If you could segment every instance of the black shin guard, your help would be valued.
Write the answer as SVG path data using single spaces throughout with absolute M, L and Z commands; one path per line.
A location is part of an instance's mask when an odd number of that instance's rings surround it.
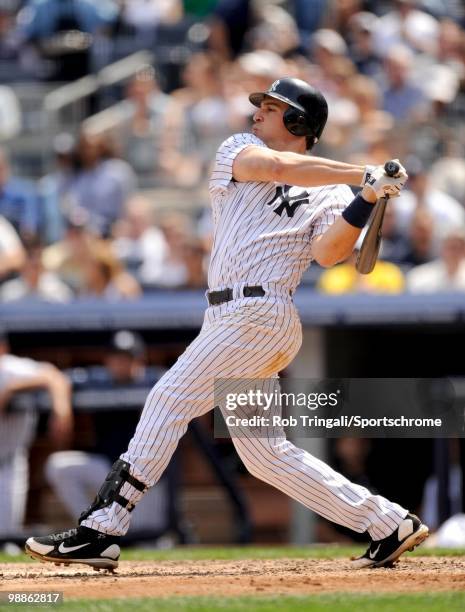
M 130 463 L 118 459 L 113 465 L 104 482 L 91 505 L 79 516 L 79 523 L 85 520 L 95 511 L 109 506 L 115 501 L 130 512 L 134 509 L 134 505 L 119 494 L 123 485 L 127 482 L 136 489 L 144 493 L 147 489 L 147 486 L 129 474 Z

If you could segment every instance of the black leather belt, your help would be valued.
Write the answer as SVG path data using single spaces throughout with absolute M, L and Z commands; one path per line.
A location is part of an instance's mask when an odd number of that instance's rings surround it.
M 233 290 L 230 288 L 228 288 L 220 291 L 212 291 L 207 293 L 207 298 L 210 305 L 217 305 L 233 300 Z M 266 293 L 262 286 L 245 286 L 242 291 L 243 297 L 263 297 Z

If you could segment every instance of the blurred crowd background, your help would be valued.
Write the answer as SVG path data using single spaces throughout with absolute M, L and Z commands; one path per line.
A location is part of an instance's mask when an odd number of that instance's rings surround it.
M 215 150 L 228 135 L 250 129 L 254 107 L 247 101 L 249 92 L 265 90 L 277 78 L 287 75 L 301 78 L 320 88 L 329 101 L 329 122 L 314 154 L 356 163 L 377 164 L 398 156 L 410 173 L 406 190 L 387 208 L 381 257 L 372 274 L 361 277 L 354 268 L 355 257 L 327 271 L 312 264 L 302 282 L 322 294 L 465 291 L 465 8 L 461 0 L 0 0 L 0 303 L 19 301 L 64 303 L 87 298 L 109 302 L 138 299 L 165 289 L 204 289 L 212 236 L 207 181 Z M 87 346 L 63 347 L 46 335 L 28 336 L 29 344 L 18 335 L 10 348 L 5 334 L 0 340 L 0 517 L 0 541 L 13 540 L 24 522 L 66 526 L 93 496 L 109 466 L 129 441 L 147 389 L 163 372 L 145 367 L 147 362 L 169 367 L 189 339 L 180 330 L 176 351 L 148 333 L 150 350 L 141 347 L 142 340 L 126 329 L 124 339 L 96 334 Z M 184 495 L 185 511 L 196 509 L 201 541 L 250 541 L 252 520 L 265 541 L 286 541 L 291 512 L 288 500 L 246 475 L 229 442 L 207 443 L 201 425 L 184 447 L 183 480 L 198 487 Z M 433 478 L 433 443 L 429 440 L 354 440 L 347 438 L 326 445 L 333 464 L 349 477 L 424 513 L 431 527 L 438 526 L 438 488 L 450 485 Z M 174 525 L 179 541 L 192 541 L 179 512 L 175 468 L 157 488 L 145 523 L 141 509 L 138 527 L 153 537 Z M 49 392 L 51 413 L 34 419 L 28 409 L 7 412 L 13 393 L 34 384 Z M 450 482 L 451 514 L 463 508 L 460 493 L 459 445 L 455 446 Z M 317 540 L 347 539 L 352 534 L 337 532 L 322 520 Z M 95 416 L 70 410 L 100 389 L 101 395 L 92 395 Z M 415 454 L 415 476 L 400 484 L 398 475 Z M 210 492 L 212 472 L 227 492 L 228 499 Z M 118 397 L 127 403 L 127 411 L 107 411 Z M 230 516 L 235 517 L 237 533 L 226 535 Z M 28 464 L 32 468 L 27 508 Z M 241 479 L 241 489 L 236 488 L 231 472 Z M 455 374 L 464 374 L 454 357 Z M 209 415 L 202 425 L 211 428 Z
M 461 0 L 103 0 L 0 0 L 0 240 L 0 301 L 31 298 L 64 302 L 77 298 L 95 297 L 107 300 L 137 299 L 142 293 L 158 288 L 204 287 L 211 235 L 211 224 L 206 183 L 215 149 L 231 133 L 249 130 L 253 109 L 247 94 L 267 88 L 278 76 L 298 76 L 321 89 L 330 103 L 328 127 L 314 154 L 361 163 L 382 163 L 393 156 L 401 158 L 411 176 L 406 190 L 389 208 L 380 263 L 373 274 L 360 279 L 350 261 L 326 273 L 314 266 L 304 275 L 304 283 L 326 293 L 365 292 L 394 293 L 465 290 L 465 10 Z

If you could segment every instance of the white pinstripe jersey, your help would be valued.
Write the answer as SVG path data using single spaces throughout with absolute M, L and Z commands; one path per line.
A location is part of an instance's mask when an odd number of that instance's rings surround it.
M 253 134 L 244 133 L 231 136 L 218 149 L 209 185 L 212 204 L 214 239 L 208 277 L 209 289 L 214 290 L 230 287 L 237 283 L 256 285 L 272 283 L 293 291 L 299 284 L 302 274 L 311 262 L 311 242 L 317 236 L 325 232 L 353 199 L 352 191 L 345 185 L 333 185 L 321 187 L 299 187 L 270 182 L 235 182 L 232 177 L 232 168 L 235 157 L 249 145 L 267 146 Z

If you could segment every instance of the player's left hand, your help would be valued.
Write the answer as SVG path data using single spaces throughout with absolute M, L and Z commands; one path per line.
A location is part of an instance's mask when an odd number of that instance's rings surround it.
M 407 181 L 408 176 L 404 167 L 400 165 L 399 173 L 395 177 L 391 177 L 386 174 L 383 164 L 375 167 L 362 190 L 362 198 L 366 193 L 371 193 L 371 198 L 367 198 L 371 200 L 374 198 L 378 199 L 386 196 L 393 197 L 397 197 Z
M 372 176 L 374 171 L 382 166 L 366 165 L 362 181 L 360 187 L 364 187 L 365 185 Z M 408 176 L 405 168 L 397 158 L 392 160 L 397 163 L 399 167 L 399 173 L 395 176 L 401 176 L 405 175 L 406 179 Z M 384 172 L 384 165 L 383 170 Z

